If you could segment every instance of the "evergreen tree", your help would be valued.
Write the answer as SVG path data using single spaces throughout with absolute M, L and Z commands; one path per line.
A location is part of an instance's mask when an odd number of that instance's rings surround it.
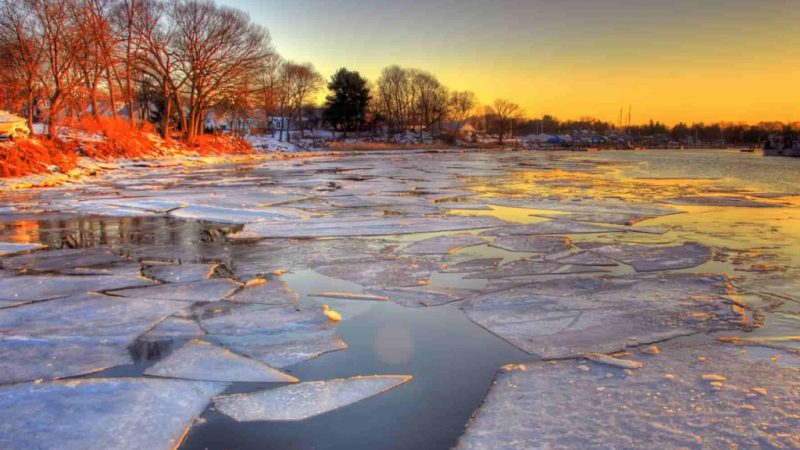
M 341 129 L 346 136 L 346 131 L 361 130 L 366 120 L 367 106 L 371 98 L 367 80 L 356 71 L 349 71 L 345 68 L 341 68 L 331 78 L 328 84 L 329 94 L 326 98 L 326 109 L 324 115 L 325 119 L 336 129 Z

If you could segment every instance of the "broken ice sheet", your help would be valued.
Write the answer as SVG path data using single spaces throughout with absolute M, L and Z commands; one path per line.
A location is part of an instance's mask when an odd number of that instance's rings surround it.
M 22 275 L 13 277 L 0 279 L 0 300 L 15 301 L 36 301 L 63 297 L 93 291 L 99 291 L 131 287 L 148 286 L 156 284 L 152 281 L 136 276 L 96 275 L 78 276 L 53 275 Z
M 446 267 L 439 271 L 441 272 L 452 273 L 463 273 L 480 272 L 480 271 L 496 269 L 503 260 L 503 258 L 478 258 L 458 262 L 448 263 Z
M 545 259 L 555 261 L 561 264 L 567 264 L 583 266 L 601 266 L 610 267 L 618 265 L 616 261 L 600 254 L 590 252 L 590 251 L 575 252 L 577 253 L 565 252 L 548 255 Z
M 28 251 L 33 250 L 39 249 L 44 246 L 40 244 L 30 244 L 16 243 L 0 242 L 0 256 L 5 256 Z
M 663 200 L 666 203 L 681 205 L 714 206 L 731 207 L 759 208 L 766 207 L 779 207 L 784 205 L 777 203 L 770 203 L 762 201 L 748 199 L 743 197 L 723 196 L 716 196 L 700 195 L 698 196 L 692 196 L 676 197 Z
M 305 214 L 303 211 L 291 208 L 273 207 L 257 209 L 238 209 L 199 205 L 193 205 L 186 207 L 169 212 L 171 216 L 186 219 L 194 219 L 221 223 L 238 224 L 244 224 L 263 221 L 269 221 L 295 219 L 302 218 Z
M 144 276 L 166 283 L 173 283 L 198 281 L 210 278 L 211 272 L 217 264 L 157 264 L 155 265 L 146 265 L 142 267 L 142 272 Z
M 168 317 L 138 339 L 148 342 L 159 342 L 179 340 L 188 340 L 201 337 L 205 334 L 196 321 L 188 319 L 173 317 Z
M 520 235 L 561 235 L 572 234 L 595 233 L 607 233 L 620 232 L 624 230 L 579 222 L 563 219 L 557 219 L 538 223 L 508 226 L 503 227 L 483 232 L 480 235 L 489 236 Z
M 441 265 L 424 259 L 400 257 L 395 258 L 384 257 L 371 260 L 319 266 L 313 268 L 316 272 L 329 277 L 350 281 L 365 287 L 381 286 L 402 287 L 408 287 L 424 285 L 428 283 L 432 272 L 439 269 Z
M 729 295 L 729 279 L 724 276 L 688 274 L 664 274 L 657 277 L 639 276 L 560 278 L 509 287 L 505 290 L 496 291 L 462 302 L 460 306 L 474 322 L 523 350 L 547 358 L 564 358 L 591 352 L 607 353 L 623 350 L 627 347 L 702 332 L 743 328 L 747 319 L 745 313 Z
M 188 302 L 216 302 L 228 297 L 241 285 L 228 279 L 211 279 L 184 283 L 171 283 L 158 285 L 149 287 L 124 289 L 118 290 L 109 290 L 108 294 L 121 297 Z
M 0 384 L 46 378 L 57 378 L 95 372 L 106 368 L 131 362 L 129 348 L 136 338 L 162 319 L 178 311 L 183 306 L 178 302 L 129 300 L 94 294 L 87 294 L 0 310 Z
M 162 377 L 209 381 L 246 382 L 280 382 L 285 383 L 298 382 L 296 378 L 274 369 L 262 363 L 236 354 L 215 345 L 195 340 L 187 343 L 174 351 L 151 367 L 145 370 L 146 375 Z
M 211 397 L 219 394 L 226 388 L 226 384 L 138 378 L 73 380 L 45 383 L 21 384 L 0 388 L 0 448 L 46 449 L 50 448 L 71 449 L 103 448 L 126 449 L 140 448 L 172 450 L 178 446 L 191 423 L 207 406 Z
M 301 383 L 255 393 L 218 397 L 213 400 L 216 409 L 237 421 L 295 421 L 307 419 L 357 402 L 385 392 L 411 380 L 412 376 L 386 375 L 377 375 L 373 376 L 360 376 L 342 379 Z
M 688 242 L 678 246 L 654 246 L 629 243 L 606 245 L 595 247 L 591 243 L 584 243 L 584 247 L 593 247 L 588 250 L 592 252 L 630 265 L 638 272 L 649 272 L 692 268 L 703 264 L 711 258 L 711 252 L 709 248 L 699 243 L 693 242 Z
M 3 268 L 14 270 L 43 271 L 58 271 L 79 268 L 84 268 L 125 262 L 128 260 L 111 249 L 102 247 L 84 249 L 68 249 L 39 252 L 7 258 L 2 261 Z
M 536 275 L 559 275 L 588 273 L 607 272 L 608 270 L 601 267 L 595 266 L 563 264 L 536 259 L 526 259 L 528 258 L 509 262 L 494 269 L 486 270 L 466 276 L 465 279 L 492 279 L 518 277 Z
M 244 225 L 244 231 L 228 237 L 235 240 L 239 239 L 247 240 L 263 238 L 308 238 L 362 236 L 376 236 L 467 230 L 499 227 L 509 223 L 492 217 L 447 216 L 445 217 L 393 217 L 375 218 L 345 217 L 279 221 L 271 221 Z
M 223 346 L 239 354 L 253 358 L 277 368 L 284 368 L 329 352 L 346 348 L 346 344 L 336 335 L 334 327 L 319 309 L 298 310 L 293 307 L 275 307 L 252 305 L 244 305 L 245 307 L 233 309 L 227 314 L 201 319 L 201 325 L 208 333 L 206 340 Z
M 546 253 L 554 253 L 566 251 L 572 248 L 572 242 L 569 237 L 559 236 L 535 236 L 514 235 L 500 236 L 496 238 L 494 242 L 489 245 L 511 252 Z
M 453 254 L 464 248 L 483 244 L 487 241 L 479 236 L 455 234 L 457 235 L 444 235 L 418 241 L 406 246 L 402 249 L 402 253 L 409 254 L 428 255 L 445 254 Z
M 406 307 L 414 308 L 417 307 L 428 307 L 437 306 L 450 303 L 461 300 L 475 292 L 463 289 L 427 288 L 423 289 L 399 288 L 397 289 L 376 289 L 368 290 L 369 294 L 386 297 L 391 301 Z
M 794 448 L 800 446 L 797 418 L 800 413 L 800 381 L 797 371 L 778 362 L 754 361 L 741 354 L 741 348 L 723 345 L 679 346 L 666 347 L 657 356 L 635 355 L 645 366 L 626 377 L 623 370 L 600 365 L 596 363 L 571 360 L 524 364 L 525 370 L 513 370 L 499 374 L 489 394 L 458 442 L 457 449 L 600 448 L 631 448 L 654 443 L 660 448 Z M 723 377 L 719 389 L 703 378 L 709 375 Z
M 245 303 L 251 303 L 278 306 L 287 306 L 296 305 L 299 300 L 299 296 L 294 291 L 290 289 L 287 283 L 276 277 L 273 277 L 261 283 L 244 287 L 229 298 L 230 301 Z

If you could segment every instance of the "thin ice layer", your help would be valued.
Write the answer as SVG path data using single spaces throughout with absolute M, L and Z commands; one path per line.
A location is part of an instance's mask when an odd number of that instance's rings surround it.
M 226 384 L 137 378 L 73 380 L 38 384 L 22 384 L 0 388 L 0 447 L 26 449 L 85 449 L 89 448 L 120 449 L 159 449 L 170 450 L 177 447 L 194 419 L 205 409 L 212 397 L 225 390 Z
M 191 341 L 171 353 L 164 359 L 147 369 L 144 374 L 154 376 L 209 381 L 240 382 L 298 382 L 296 378 L 274 369 L 262 363 L 236 354 L 215 345 L 200 341 Z
M 411 380 L 412 376 L 375 375 L 377 376 L 363 376 L 325 381 L 307 382 L 255 393 L 219 397 L 214 400 L 215 407 L 221 412 L 237 421 L 297 421 L 320 415 L 385 392 Z

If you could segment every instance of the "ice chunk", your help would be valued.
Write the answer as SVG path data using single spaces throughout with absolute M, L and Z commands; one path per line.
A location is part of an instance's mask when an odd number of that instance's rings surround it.
M 626 376 L 624 370 L 578 360 L 552 361 L 521 365 L 524 370 L 512 370 L 499 374 L 489 394 L 468 425 L 456 448 L 463 450 L 481 449 L 578 448 L 632 448 L 655 443 L 661 448 L 695 448 L 700 444 L 705 448 L 796 448 L 800 443 L 797 433 L 797 415 L 800 411 L 800 385 L 796 370 L 777 362 L 753 360 L 737 348 L 723 345 L 700 345 L 683 348 L 676 346 L 666 349 L 658 356 L 636 355 L 645 365 L 630 376 Z M 702 378 L 709 374 L 722 374 L 725 380 L 718 389 Z
M 411 380 L 412 376 L 377 375 L 375 376 L 363 376 L 325 381 L 306 382 L 255 393 L 218 397 L 214 399 L 214 406 L 221 412 L 237 421 L 297 421 L 320 415 L 385 392 Z
M 146 277 L 167 283 L 190 282 L 204 280 L 210 278 L 211 271 L 218 265 L 214 264 L 179 264 L 175 265 L 169 264 L 157 264 L 155 265 L 147 265 L 142 268 L 142 272 Z
M 102 448 L 127 449 L 145 448 L 170 450 L 178 446 L 193 420 L 205 409 L 211 398 L 225 390 L 226 384 L 137 378 L 74 380 L 45 383 L 21 384 L 0 388 L 0 448 L 45 449 L 49 448 L 70 449 Z
M 206 340 L 226 347 L 237 353 L 259 360 L 273 367 L 284 368 L 331 351 L 341 350 L 347 347 L 336 334 L 332 326 L 321 310 L 298 310 L 292 307 L 281 308 L 269 307 L 262 309 L 253 309 L 251 304 L 247 308 L 235 309 L 228 314 L 207 318 L 201 321 L 203 327 L 208 333 Z
M 509 287 L 505 290 L 490 293 L 462 302 L 461 307 L 473 321 L 525 351 L 547 358 L 564 358 L 586 353 L 608 353 L 623 350 L 627 347 L 700 332 L 741 328 L 746 322 L 746 315 L 729 296 L 729 281 L 726 277 L 689 274 L 667 274 L 660 277 L 629 276 L 623 277 L 562 278 Z
M 93 291 L 99 291 L 132 287 L 149 286 L 156 283 L 137 276 L 100 275 L 90 276 L 38 275 L 24 275 L 0 279 L 0 300 L 15 301 L 36 301 L 63 297 Z
M 461 300 L 473 293 L 472 291 L 453 289 L 441 289 L 433 288 L 419 289 L 402 288 L 398 289 L 377 289 L 368 291 L 373 295 L 384 296 L 390 300 L 405 307 L 428 307 L 437 306 Z
M 428 232 L 439 232 L 491 228 L 507 225 L 507 222 L 491 217 L 449 216 L 445 217 L 396 217 L 374 218 L 326 218 L 299 220 L 271 221 L 245 225 L 244 231 L 228 237 L 232 239 L 276 238 L 305 238 L 394 235 Z
M 4 259 L 2 263 L 4 268 L 13 270 L 44 271 L 57 271 L 70 269 L 91 267 L 124 262 L 128 260 L 110 249 L 97 247 L 96 248 L 55 250 L 23 255 Z
M 201 337 L 205 334 L 197 322 L 193 320 L 174 317 L 169 317 L 156 326 L 138 339 L 149 342 L 158 342 L 178 340 L 188 340 Z
M 228 299 L 232 301 L 244 303 L 250 303 L 279 306 L 289 306 L 297 304 L 299 300 L 298 295 L 288 287 L 287 283 L 277 278 L 273 277 L 264 283 L 246 286 Z
M 233 293 L 236 289 L 241 288 L 239 284 L 227 279 L 212 279 L 183 283 L 173 283 L 141 288 L 133 288 L 109 291 L 110 295 L 125 297 L 175 301 L 186 302 L 215 302 L 227 297 Z
M 570 238 L 559 236 L 536 236 L 510 235 L 508 236 L 499 236 L 490 245 L 494 247 L 513 252 L 546 253 L 553 253 L 566 251 L 572 248 L 572 242 Z
M 785 206 L 779 203 L 770 203 L 762 201 L 748 199 L 743 197 L 699 195 L 697 196 L 688 196 L 669 198 L 663 202 L 679 205 L 721 206 L 724 207 L 744 207 L 751 208 L 774 207 Z
M 507 226 L 487 231 L 481 233 L 481 235 L 492 236 L 517 235 L 559 235 L 574 234 L 597 233 L 607 233 L 620 232 L 625 230 L 578 222 L 564 219 L 557 219 L 544 222 L 530 224 Z
M 131 362 L 128 348 L 136 338 L 165 317 L 177 312 L 183 305 L 175 302 L 120 299 L 96 294 L 88 294 L 0 310 L 0 383 L 18 382 L 42 378 L 55 378 L 84 374 Z
M 250 382 L 298 382 L 296 378 L 274 369 L 260 362 L 238 355 L 220 347 L 201 341 L 194 340 L 174 351 L 164 359 L 147 369 L 144 374 L 154 376 L 209 381 Z
M 184 219 L 195 219 L 222 223 L 239 224 L 245 224 L 263 221 L 270 221 L 290 219 L 298 219 L 306 215 L 303 211 L 290 208 L 282 208 L 278 207 L 257 209 L 238 209 L 199 205 L 192 205 L 187 207 L 170 212 L 170 215 L 176 217 Z
M 556 261 L 561 264 L 567 264 L 585 266 L 605 266 L 609 267 L 618 265 L 617 262 L 600 254 L 587 251 L 580 251 L 582 252 L 572 253 L 568 252 L 550 255 L 544 259 Z
M 5 242 L 0 242 L 0 256 L 6 256 L 18 253 L 39 249 L 45 247 L 40 244 L 9 243 Z
M 447 266 L 440 272 L 455 273 L 466 273 L 477 272 L 496 269 L 503 260 L 503 258 L 478 258 L 457 262 L 447 263 Z
M 315 271 L 323 275 L 353 282 L 366 287 L 380 286 L 407 287 L 424 285 L 428 283 L 432 272 L 437 270 L 442 266 L 427 260 L 401 257 L 395 258 L 384 257 L 379 259 L 352 262 L 314 267 Z
M 521 259 L 500 266 L 495 269 L 487 270 L 469 275 L 464 278 L 469 279 L 492 279 L 538 275 L 558 275 L 588 273 L 607 272 L 604 268 L 594 266 L 563 264 L 534 259 Z
M 423 255 L 428 254 L 453 254 L 464 248 L 483 244 L 487 241 L 481 237 L 470 235 L 444 235 L 415 242 L 403 248 L 402 253 Z
M 583 213 L 557 214 L 536 214 L 536 216 L 554 219 L 566 219 L 581 222 L 587 222 L 620 225 L 625 225 L 629 226 L 659 216 L 646 215 L 635 213 L 620 213 L 598 212 L 594 213 L 588 212 Z
M 711 256 L 710 248 L 695 242 L 689 242 L 678 246 L 653 246 L 629 243 L 608 245 L 593 248 L 589 251 L 631 265 L 638 272 L 649 272 L 690 268 L 698 266 L 708 261 Z

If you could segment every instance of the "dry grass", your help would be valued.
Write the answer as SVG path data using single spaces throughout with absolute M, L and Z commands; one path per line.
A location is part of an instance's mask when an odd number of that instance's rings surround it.
M 337 141 L 331 143 L 330 148 L 335 151 L 372 151 L 395 150 L 435 149 L 440 149 L 443 145 L 423 144 L 408 144 L 384 142 L 354 141 L 355 142 Z
M 51 171 L 54 167 L 63 174 L 77 167 L 78 159 L 73 147 L 61 142 L 33 139 L 25 139 L 0 144 L 0 177 L 15 177 Z

